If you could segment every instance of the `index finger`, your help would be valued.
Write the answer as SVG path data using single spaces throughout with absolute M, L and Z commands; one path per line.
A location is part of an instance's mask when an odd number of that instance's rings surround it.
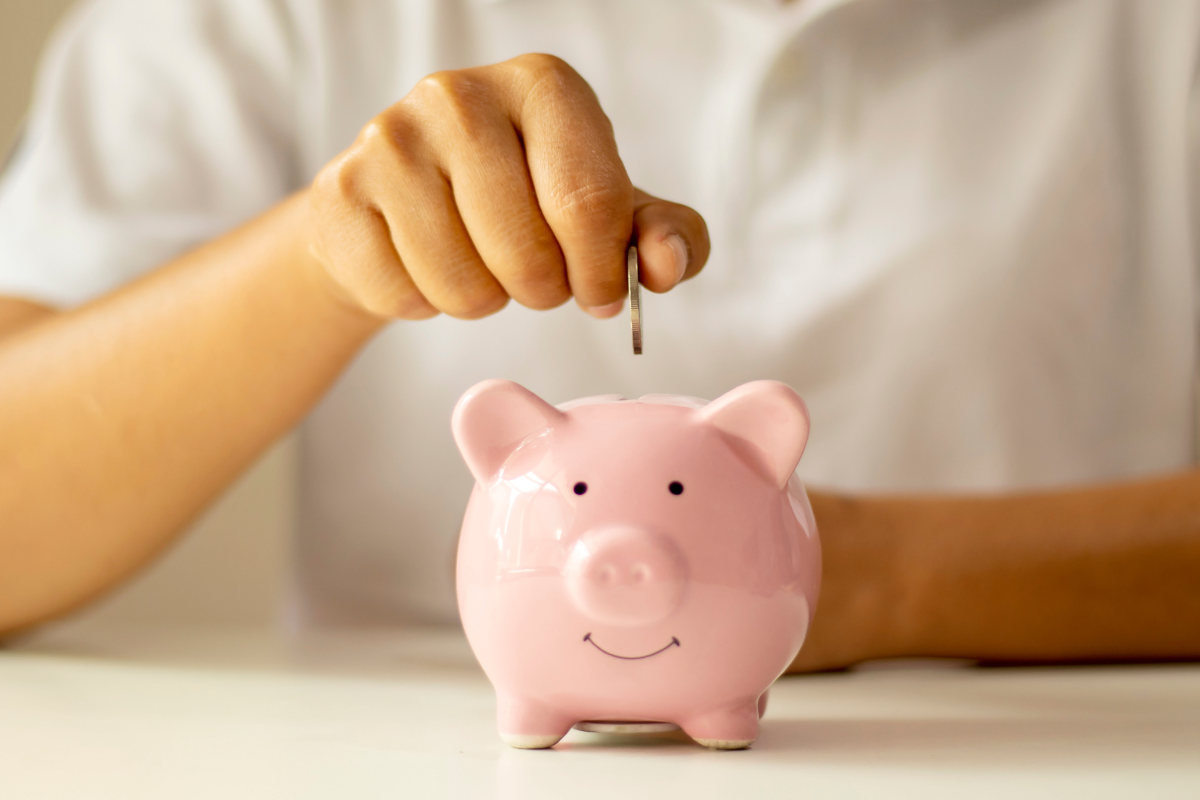
M 584 308 L 615 303 L 625 295 L 624 255 L 633 229 L 634 188 L 619 157 L 612 126 L 587 82 L 562 60 L 550 55 L 532 54 L 506 62 L 510 79 L 509 95 L 511 119 L 523 138 L 529 171 L 540 208 L 563 253 L 571 291 Z

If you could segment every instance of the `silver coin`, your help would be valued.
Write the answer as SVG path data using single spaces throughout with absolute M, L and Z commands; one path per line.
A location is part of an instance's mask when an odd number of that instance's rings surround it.
M 576 724 L 574 728 L 581 731 L 589 732 L 619 734 L 656 733 L 661 733 L 679 730 L 679 726 L 673 723 L 665 722 L 643 722 L 631 721 L 627 722 L 613 721 L 583 721 Z
M 642 354 L 642 320 L 640 299 L 639 268 L 638 251 L 636 245 L 631 245 L 627 252 L 627 265 L 630 313 L 633 350 L 634 355 Z

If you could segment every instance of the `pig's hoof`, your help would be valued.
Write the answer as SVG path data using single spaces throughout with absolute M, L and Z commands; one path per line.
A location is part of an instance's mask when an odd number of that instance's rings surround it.
M 502 740 L 511 747 L 519 749 L 543 749 L 550 748 L 561 740 L 562 735 L 543 735 L 501 734 Z
M 753 740 L 737 740 L 715 739 L 694 739 L 699 744 L 710 749 L 725 750 L 734 750 L 747 749 L 753 744 Z

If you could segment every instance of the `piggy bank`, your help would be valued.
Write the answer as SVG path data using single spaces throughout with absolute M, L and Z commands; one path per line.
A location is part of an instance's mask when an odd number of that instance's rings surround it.
M 808 498 L 794 472 L 808 438 L 808 414 L 800 397 L 784 383 L 750 382 L 711 402 L 679 396 L 649 395 L 633 401 L 604 395 L 552 406 L 513 381 L 491 380 L 475 385 L 458 401 L 452 424 L 457 445 L 477 482 L 466 509 L 457 557 L 457 596 L 466 636 L 497 693 L 499 731 L 505 743 L 518 748 L 550 748 L 574 726 L 587 730 L 659 730 L 680 727 L 701 745 L 722 749 L 745 749 L 756 739 L 768 688 L 798 653 L 812 617 L 820 582 L 820 546 Z

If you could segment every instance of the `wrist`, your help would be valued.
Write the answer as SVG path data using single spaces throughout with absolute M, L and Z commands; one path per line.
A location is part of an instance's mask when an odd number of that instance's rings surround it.
M 919 655 L 919 618 L 909 564 L 911 560 L 909 523 L 895 502 L 814 492 L 810 494 L 822 544 L 822 589 L 808 639 L 792 666 L 792 671 L 840 668 L 871 659 Z
M 314 244 L 311 233 L 314 229 L 310 190 L 304 190 L 285 202 L 292 206 L 290 214 L 294 236 L 294 265 L 310 290 L 324 308 L 343 324 L 354 330 L 360 330 L 370 336 L 390 322 L 389 318 L 372 312 L 361 303 L 330 273 Z

